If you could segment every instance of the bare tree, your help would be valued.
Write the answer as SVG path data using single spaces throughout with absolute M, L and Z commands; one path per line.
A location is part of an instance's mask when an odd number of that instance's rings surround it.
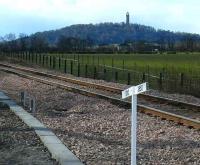
M 7 41 L 11 41 L 16 40 L 16 35 L 13 33 L 9 33 L 10 34 L 6 34 L 4 37 L 4 40 Z

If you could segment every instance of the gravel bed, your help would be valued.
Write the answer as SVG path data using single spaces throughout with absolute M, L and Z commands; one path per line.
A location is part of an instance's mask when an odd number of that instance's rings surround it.
M 165 93 L 161 91 L 151 90 L 147 92 L 149 94 L 155 96 L 167 98 L 174 100 L 176 100 L 189 103 L 195 104 L 200 106 L 200 98 L 195 97 L 190 95 L 179 94 L 173 93 L 169 94 L 171 93 Z
M 35 76 L 42 79 L 50 81 L 53 81 L 57 83 L 65 84 L 65 85 L 74 87 L 80 89 L 86 90 L 92 92 L 98 93 L 100 94 L 107 95 L 109 94 L 114 97 L 121 98 L 121 95 L 111 92 L 105 91 L 98 89 L 88 86 L 84 86 L 76 84 L 75 84 L 61 80 L 50 78 L 38 75 L 36 75 L 32 73 L 28 73 L 28 75 Z M 27 73 L 22 71 L 18 71 L 18 73 L 21 72 L 19 73 L 27 74 Z M 14 69 L 10 69 L 8 70 L 15 71 Z M 5 67 L 0 67 L 3 68 Z M 9 68 L 4 68 L 7 69 Z
M 139 98 L 138 101 L 138 103 L 144 105 L 157 109 L 172 113 L 179 115 L 181 115 L 190 118 L 198 120 L 200 120 L 200 111 L 197 109 L 190 109 L 183 107 L 170 105 L 163 103 L 156 102 L 152 102 L 152 101 L 147 99 L 147 100 L 143 98 Z M 38 76 L 37 74 L 37 77 L 39 77 L 43 79 L 53 81 L 58 83 L 62 83 L 69 86 L 75 87 L 79 89 L 84 89 L 88 91 L 94 92 L 99 94 L 108 95 L 108 94 L 113 97 L 119 98 L 120 100 L 121 96 L 121 95 L 106 91 L 99 90 L 91 87 L 87 88 L 89 87 L 74 84 L 60 80 L 58 80 L 46 77 L 45 79 L 43 76 Z M 29 75 L 31 75 L 35 76 L 35 75 L 30 73 Z M 24 73 L 23 71 L 22 73 Z
M 84 96 L 65 91 L 57 88 L 32 81 L 9 74 L 4 75 L 0 73 L 0 79 L 6 78 L 0 88 L 5 91 L 14 99 L 18 100 L 19 91 L 23 90 L 27 91 L 36 97 L 37 107 L 36 117 L 55 132 L 66 145 L 80 158 L 82 162 L 89 165 L 116 164 L 121 165 L 130 164 L 130 110 L 124 109 L 110 103 L 104 100 Z M 137 134 L 138 138 L 137 143 L 138 144 L 137 153 L 138 164 L 200 164 L 200 132 L 168 121 L 138 113 L 138 130 Z
M 19 164 L 23 165 L 30 164 L 54 165 L 58 164 L 53 160 L 51 158 L 50 154 L 40 141 L 33 129 L 31 129 L 24 124 L 17 116 L 8 109 L 6 108 L 2 108 L 0 104 L 0 164 L 3 165 L 10 165 Z
M 143 105 L 153 108 L 167 112 L 168 112 L 178 115 L 190 118 L 191 119 L 199 120 L 200 122 L 200 110 L 198 109 L 189 109 L 185 107 L 178 106 L 174 106 L 169 104 L 154 102 L 142 99 L 138 99 L 138 103 L 142 105 Z

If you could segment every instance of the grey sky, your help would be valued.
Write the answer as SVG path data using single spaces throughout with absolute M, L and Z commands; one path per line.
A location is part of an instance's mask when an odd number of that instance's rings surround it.
M 109 22 L 121 22 L 125 21 L 125 17 L 126 11 L 129 11 L 131 23 L 137 23 L 151 26 L 167 30 L 200 33 L 200 21 L 199 23 L 200 12 L 199 8 L 200 4 L 200 0 L 0 0 L 0 20 L 1 24 L 0 29 L 0 35 L 2 36 L 10 32 L 18 34 L 21 33 L 31 34 L 40 31 L 53 30 L 74 24 Z

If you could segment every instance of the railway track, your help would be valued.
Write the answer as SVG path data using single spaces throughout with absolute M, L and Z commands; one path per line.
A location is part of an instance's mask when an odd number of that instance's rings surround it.
M 89 87 L 87 86 L 94 88 L 106 91 L 113 92 L 111 93 L 121 94 L 121 93 L 124 89 L 119 88 L 110 86 L 108 86 L 100 84 L 93 83 L 75 79 L 62 76 L 60 76 L 53 74 L 43 72 L 35 70 L 36 69 L 29 69 L 22 67 L 18 67 L 11 65 L 4 64 L 0 63 L 0 66 L 2 66 L 14 69 L 19 70 L 26 72 L 32 73 L 38 75 L 47 77 L 68 82 L 75 84 L 84 86 Z M 200 105 L 189 103 L 177 100 L 161 97 L 145 94 L 140 94 L 139 97 L 145 99 L 149 100 L 150 99 L 154 101 L 162 102 L 167 103 L 178 106 L 186 106 L 184 107 L 199 109 L 200 111 Z
M 78 88 L 71 85 L 67 85 L 63 82 L 68 82 L 74 84 L 106 91 L 117 94 L 121 94 L 122 89 L 109 86 L 106 86 L 101 84 L 97 84 L 70 78 L 47 73 L 35 70 L 36 69 L 29 69 L 22 67 L 17 67 L 12 65 L 4 64 L 0 63 L 1 68 L 0 69 L 2 71 L 18 75 L 19 76 L 37 81 L 43 83 L 50 85 L 53 85 L 58 87 L 69 91 L 79 93 L 88 96 L 96 97 L 108 100 L 113 103 L 120 105 L 127 106 L 131 107 L 131 102 L 122 100 L 122 99 L 110 96 L 96 92 Z M 138 107 L 138 111 L 144 113 L 149 114 L 153 116 L 157 116 L 163 118 L 161 119 L 166 119 L 186 126 L 198 129 L 200 129 L 200 121 L 196 120 L 190 118 L 175 114 L 156 109 L 148 106 L 146 106 L 139 104 Z M 168 99 L 144 94 L 143 94 L 138 97 L 153 101 L 159 102 L 180 106 L 188 107 L 188 108 L 200 110 L 200 106 L 199 105 L 182 102 L 175 100 Z M 57 82 L 53 80 L 56 80 L 54 79 L 64 81 L 62 82 Z M 48 80 L 41 77 L 47 77 L 51 79 L 49 80 Z M 29 73 L 31 74 L 26 74 Z

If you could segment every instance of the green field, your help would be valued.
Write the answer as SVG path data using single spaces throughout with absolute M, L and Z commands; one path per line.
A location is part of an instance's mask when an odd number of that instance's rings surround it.
M 200 53 L 186 53 L 168 54 L 165 53 L 161 54 L 55 54 L 52 55 L 61 58 L 61 70 L 63 70 L 64 64 L 64 59 L 69 59 L 66 61 L 67 65 L 67 70 L 70 74 L 70 68 L 72 62 L 73 64 L 73 74 L 77 76 L 88 77 L 94 78 L 103 79 L 107 81 L 112 81 L 129 84 L 135 85 L 145 81 L 149 83 L 150 88 L 155 89 L 161 90 L 169 92 L 176 92 L 188 94 L 192 94 L 196 96 L 200 96 Z M 80 71 L 78 71 L 78 62 L 80 65 Z M 87 64 L 87 69 L 84 68 Z M 58 63 L 58 59 L 56 63 Z M 59 69 L 58 67 L 55 68 Z M 58 64 L 55 65 L 58 66 Z
M 165 72 L 171 74 L 176 74 L 183 73 L 192 76 L 200 76 L 200 53 L 192 53 L 188 54 L 184 53 L 179 53 L 177 54 L 111 54 L 113 55 L 107 54 L 94 54 L 96 55 L 89 54 L 83 55 L 85 54 L 75 55 L 67 54 L 61 56 L 71 59 L 79 60 L 80 63 L 93 65 L 101 65 L 112 66 L 114 67 L 127 69 L 142 72 L 148 72 L 153 75 L 157 74 L 161 72 Z

